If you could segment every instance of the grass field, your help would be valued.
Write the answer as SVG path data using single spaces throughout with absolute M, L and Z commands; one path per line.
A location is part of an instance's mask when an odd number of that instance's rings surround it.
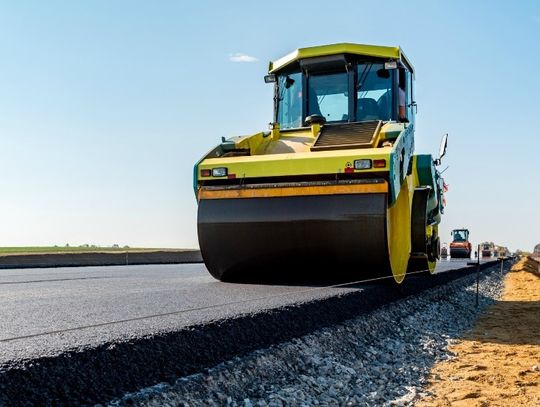
M 63 246 L 45 246 L 41 247 L 37 246 L 35 247 L 0 247 L 0 256 L 4 255 L 23 254 L 67 253 L 76 253 L 99 252 L 133 252 L 156 251 L 162 250 L 173 251 L 181 250 L 182 249 L 158 248 L 132 248 L 116 247 L 78 246 L 71 246 L 67 247 Z

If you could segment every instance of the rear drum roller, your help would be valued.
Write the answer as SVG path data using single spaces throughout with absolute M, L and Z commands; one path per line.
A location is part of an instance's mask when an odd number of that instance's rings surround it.
M 430 266 L 430 272 L 434 274 L 436 263 L 440 258 L 440 250 L 441 252 L 440 240 L 438 232 L 438 225 L 434 225 L 432 228 L 432 231 L 430 252 L 428 252 L 428 258 L 430 262 L 433 266 L 432 269 Z
M 429 243 L 427 249 L 427 260 L 425 261 L 425 265 L 423 269 L 429 271 L 430 274 L 434 274 L 437 262 L 440 255 L 440 240 L 438 234 L 438 226 L 434 226 L 430 228 L 428 226 L 427 230 L 431 229 L 431 233 L 428 238 Z
M 428 224 L 427 202 L 431 191 L 429 188 L 417 188 L 414 192 L 412 204 L 412 220 L 411 227 L 412 255 L 408 267 L 408 271 L 412 272 L 419 271 L 429 271 L 432 275 L 435 271 L 436 263 L 439 254 L 436 251 L 440 245 L 438 235 L 438 227 L 429 225 Z

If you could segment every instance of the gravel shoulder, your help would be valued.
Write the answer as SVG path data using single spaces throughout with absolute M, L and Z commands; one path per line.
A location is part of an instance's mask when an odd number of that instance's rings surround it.
M 523 259 L 514 267 L 505 280 L 504 293 L 500 301 L 495 303 L 480 317 L 472 330 L 449 348 L 455 357 L 434 367 L 430 377 L 428 390 L 431 395 L 417 404 L 422 407 L 437 406 L 540 406 L 540 279 L 539 264 L 531 259 Z
M 457 338 L 470 328 L 481 312 L 499 298 L 502 288 L 502 275 L 496 266 L 481 273 L 479 306 L 475 308 L 476 288 L 475 276 L 471 275 L 382 307 L 369 313 L 310 334 L 235 358 L 203 372 L 178 379 L 172 384 L 162 383 L 111 401 L 108 405 L 177 406 L 227 405 L 234 406 L 335 405 L 390 406 L 397 405 L 408 406 L 427 394 L 422 392 L 433 364 L 450 357 L 447 348 L 449 342 Z

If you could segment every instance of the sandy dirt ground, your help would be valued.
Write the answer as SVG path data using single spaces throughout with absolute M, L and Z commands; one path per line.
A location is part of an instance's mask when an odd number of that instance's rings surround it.
M 506 278 L 503 297 L 489 308 L 477 322 L 472 330 L 462 339 L 449 347 L 456 357 L 441 363 L 433 368 L 427 390 L 432 395 L 417 402 L 415 406 L 506 406 L 540 406 L 540 275 L 538 263 L 531 259 L 523 259 L 515 265 Z

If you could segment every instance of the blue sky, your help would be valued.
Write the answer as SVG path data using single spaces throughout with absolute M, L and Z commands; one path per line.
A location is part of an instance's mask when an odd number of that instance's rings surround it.
M 272 89 L 262 81 L 269 62 L 299 47 L 338 42 L 350 42 L 402 46 L 416 68 L 417 110 L 416 152 L 436 152 L 442 133 L 450 133 L 446 177 L 450 188 L 441 233 L 446 242 L 453 227 L 470 227 L 473 241 L 490 240 L 513 248 L 530 249 L 540 241 L 538 115 L 540 48 L 540 4 L 534 1 L 509 2 L 361 1 L 258 2 L 233 0 L 224 2 L 136 1 L 40 1 L 0 2 L 0 238 L 0 245 L 94 244 L 163 247 L 197 247 L 196 204 L 191 186 L 192 164 L 222 138 L 263 130 L 271 119 Z M 253 57 L 250 62 L 234 62 L 230 58 L 238 54 Z

